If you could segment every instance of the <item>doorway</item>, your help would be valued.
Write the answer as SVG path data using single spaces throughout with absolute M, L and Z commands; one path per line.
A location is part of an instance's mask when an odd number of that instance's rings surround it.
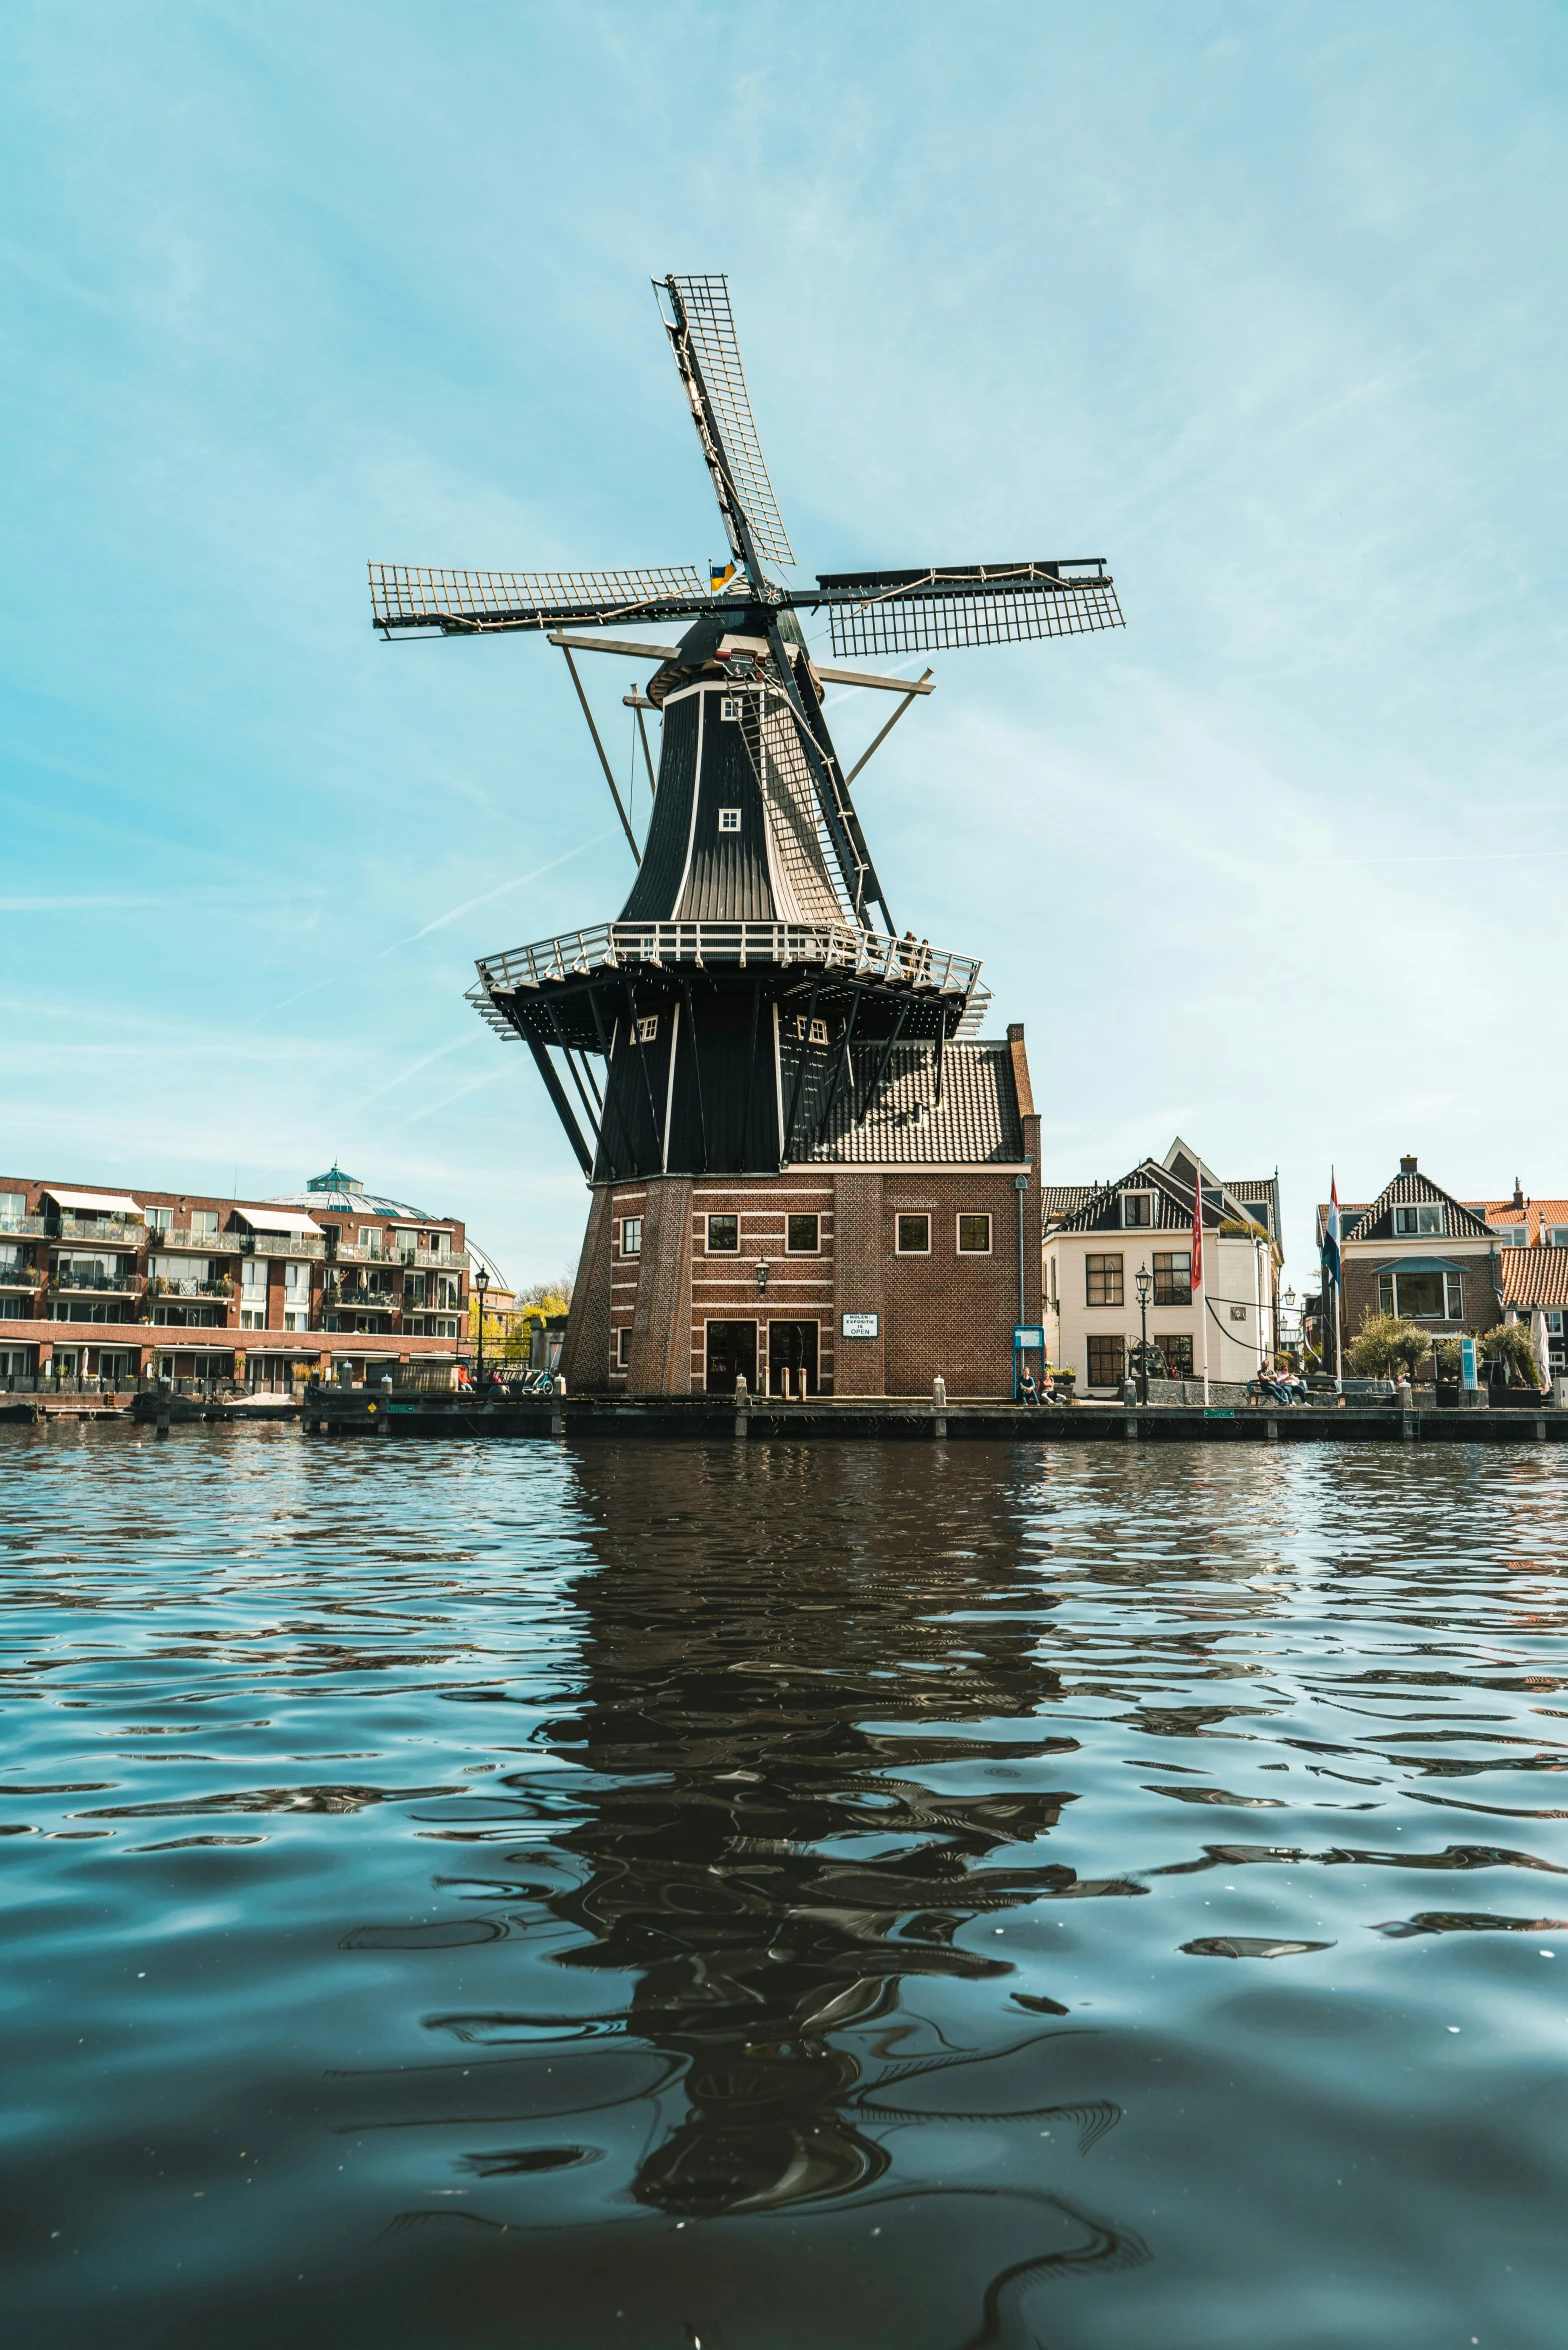
M 708 1322 L 707 1327 L 707 1363 L 706 1386 L 709 1392 L 734 1392 L 737 1377 L 744 1375 L 749 1388 L 755 1389 L 757 1360 L 757 1328 L 754 1321 L 739 1322 Z
M 770 1324 L 768 1350 L 769 1391 L 772 1396 L 800 1398 L 817 1392 L 818 1324 L 813 1321 L 775 1321 Z

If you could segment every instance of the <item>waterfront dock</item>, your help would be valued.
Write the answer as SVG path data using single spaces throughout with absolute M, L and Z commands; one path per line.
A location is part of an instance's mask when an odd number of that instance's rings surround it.
M 312 1436 L 526 1439 L 871 1441 L 1003 1441 L 1039 1444 L 1393 1442 L 1488 1444 L 1568 1442 L 1568 1413 L 1546 1404 L 1509 1409 L 1403 1411 L 1386 1406 L 1205 1409 L 1189 1406 L 1040 1408 L 991 1401 L 949 1402 L 940 1409 L 924 1399 L 813 1399 L 803 1403 L 753 1397 L 739 1408 L 734 1399 L 703 1395 L 638 1401 L 551 1397 L 481 1402 L 469 1395 L 331 1392 L 303 1401 L 303 1429 Z

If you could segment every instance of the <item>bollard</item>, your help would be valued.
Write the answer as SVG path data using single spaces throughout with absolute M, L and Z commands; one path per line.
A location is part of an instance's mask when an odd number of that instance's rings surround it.
M 945 1440 L 947 1433 L 946 1410 L 947 1394 L 944 1376 L 939 1373 L 933 1379 L 933 1437 Z
M 750 1397 L 747 1379 L 744 1374 L 737 1374 L 735 1385 L 735 1410 L 734 1433 L 737 1438 L 749 1437 L 749 1421 Z

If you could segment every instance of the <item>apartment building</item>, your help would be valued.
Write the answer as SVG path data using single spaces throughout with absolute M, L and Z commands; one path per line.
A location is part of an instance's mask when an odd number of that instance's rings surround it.
M 57 1184 L 36 1178 L 0 1176 L 0 1375 L 91 1374 L 128 1380 L 147 1375 L 234 1377 L 255 1388 L 285 1389 L 314 1370 L 326 1377 L 376 1378 L 404 1363 L 454 1368 L 467 1349 L 468 1264 L 465 1225 L 375 1194 L 335 1166 L 295 1194 L 267 1201 Z

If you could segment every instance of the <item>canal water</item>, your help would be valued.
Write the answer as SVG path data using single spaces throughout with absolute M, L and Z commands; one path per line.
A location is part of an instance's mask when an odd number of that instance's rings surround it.
M 9 2338 L 61 2347 L 625 2350 L 1126 2350 L 1561 2350 L 1568 2299 L 1568 1782 L 1563 1455 L 1538 1449 L 797 1446 L 329 1445 L 291 1431 L 0 1430 L 1 2225 Z

